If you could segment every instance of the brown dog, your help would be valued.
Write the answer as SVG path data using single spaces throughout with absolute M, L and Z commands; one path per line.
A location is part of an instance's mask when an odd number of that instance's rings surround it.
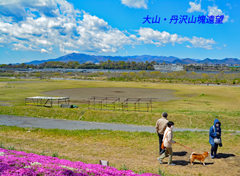
M 196 152 L 192 152 L 191 156 L 190 157 L 190 162 L 193 166 L 193 162 L 195 159 L 198 160 L 203 163 L 204 167 L 205 165 L 204 161 L 205 159 L 209 154 L 210 153 L 206 152 L 202 153 L 204 154 L 197 154 Z

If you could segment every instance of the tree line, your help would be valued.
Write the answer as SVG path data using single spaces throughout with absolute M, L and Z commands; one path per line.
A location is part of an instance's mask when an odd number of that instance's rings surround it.
M 77 61 L 62 62 L 58 61 L 51 61 L 43 63 L 37 65 L 29 64 L 21 63 L 23 64 L 4 64 L 0 65 L 0 68 L 13 68 L 18 69 L 16 68 L 23 69 L 30 69 L 28 68 L 37 69 L 51 68 L 70 69 L 105 69 L 126 70 L 154 70 L 154 65 L 158 65 L 160 63 L 156 63 L 156 61 L 148 62 L 149 61 L 143 62 L 139 62 L 131 61 L 133 62 L 127 61 L 114 61 L 108 60 L 104 62 L 100 60 L 100 63 L 91 63 L 93 62 L 80 63 Z M 239 71 L 240 67 L 236 67 L 218 66 L 211 66 L 205 65 L 201 66 L 191 65 L 185 65 L 183 70 L 190 71 Z M 167 63 L 163 62 L 162 64 L 164 65 Z
M 43 63 L 38 65 L 28 64 L 23 63 L 21 64 L 4 64 L 0 65 L 0 68 L 15 68 L 28 69 L 30 68 L 35 69 L 52 68 L 71 69 L 110 69 L 129 70 L 154 70 L 153 65 L 157 64 L 156 63 L 155 61 L 149 62 L 148 61 L 144 62 L 139 62 L 131 61 L 133 62 L 127 61 L 129 62 L 121 61 L 113 61 L 109 60 L 104 62 L 102 61 L 101 60 L 99 64 L 97 64 L 90 62 L 83 63 L 81 64 L 77 61 L 62 62 L 58 61 L 51 61 Z

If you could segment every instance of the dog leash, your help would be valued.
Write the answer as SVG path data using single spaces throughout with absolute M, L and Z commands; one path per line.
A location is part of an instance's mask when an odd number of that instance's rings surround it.
M 193 150 L 181 144 L 176 142 L 176 144 L 178 144 L 194 152 Z

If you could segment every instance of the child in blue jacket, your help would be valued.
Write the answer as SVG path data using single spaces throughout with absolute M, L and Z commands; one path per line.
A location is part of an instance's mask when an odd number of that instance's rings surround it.
M 217 158 L 219 158 L 217 154 L 217 152 L 218 146 L 222 147 L 221 132 L 221 124 L 219 120 L 217 119 L 214 120 L 214 124 L 215 125 L 211 126 L 209 133 L 209 142 L 211 145 L 211 157 L 212 159 Z

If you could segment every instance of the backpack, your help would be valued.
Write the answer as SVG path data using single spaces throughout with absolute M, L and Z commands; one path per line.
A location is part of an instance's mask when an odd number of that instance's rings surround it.
M 161 147 L 161 149 L 165 149 L 164 142 L 166 136 L 169 131 L 169 129 L 164 137 Z

